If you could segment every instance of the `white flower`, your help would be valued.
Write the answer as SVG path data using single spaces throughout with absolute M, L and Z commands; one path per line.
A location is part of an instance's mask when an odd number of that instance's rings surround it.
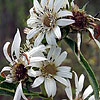
M 33 88 L 40 86 L 43 82 L 44 83 L 45 89 L 49 98 L 51 96 L 53 97 L 55 96 L 57 88 L 56 85 L 56 81 L 57 81 L 64 85 L 64 86 L 68 86 L 68 80 L 69 82 L 68 78 L 71 79 L 72 77 L 71 68 L 67 66 L 61 66 L 62 62 L 66 59 L 67 55 L 67 52 L 66 51 L 62 53 L 61 52 L 61 48 L 59 47 L 58 47 L 55 46 L 51 47 L 48 53 L 47 58 L 49 60 L 38 63 L 35 64 L 37 65 L 33 67 L 35 67 L 39 69 L 40 70 L 36 70 L 36 74 L 37 78 L 35 79 L 33 84 L 32 85 Z
M 27 68 L 30 64 L 35 62 L 42 61 L 46 60 L 47 59 L 43 57 L 42 52 L 43 51 L 44 51 L 46 47 L 43 45 L 41 45 L 37 47 L 35 47 L 29 51 L 26 52 L 21 54 L 20 50 L 21 38 L 20 34 L 19 29 L 17 29 L 17 33 L 15 35 L 11 48 L 11 55 L 9 55 L 8 50 L 8 48 L 10 44 L 10 42 L 6 42 L 3 48 L 3 51 L 6 58 L 10 63 L 11 66 L 6 66 L 2 69 L 1 74 L 1 76 L 3 72 L 4 73 L 6 71 L 10 72 L 6 77 L 5 75 L 6 79 L 4 82 L 7 82 L 12 83 L 14 81 L 19 82 L 19 85 L 17 87 L 16 94 L 15 92 L 14 100 L 20 100 L 22 95 L 23 99 L 27 100 L 27 99 L 24 94 L 22 90 L 22 84 L 21 82 L 25 80 L 27 78 L 28 74 L 30 74 L 31 69 L 27 70 Z M 34 71 L 34 77 L 36 73 Z
M 83 94 L 80 94 L 82 91 L 84 83 L 84 79 L 85 77 L 82 73 L 81 76 L 80 76 L 78 81 L 78 77 L 76 73 L 74 71 L 75 77 L 75 83 L 76 91 L 76 95 L 75 100 L 85 100 L 93 91 L 92 87 L 91 86 L 90 84 L 85 90 Z M 70 82 L 67 84 L 69 84 L 68 87 L 65 88 L 66 93 L 69 99 L 72 100 L 73 100 L 72 91 Z M 90 97 L 89 100 L 93 100 L 91 98 L 93 97 Z M 65 100 L 65 99 L 64 98 L 64 100 Z
M 30 9 L 30 17 L 27 21 L 28 27 L 29 27 L 33 28 L 27 33 L 27 39 L 31 39 L 33 37 L 38 37 L 35 40 L 34 45 L 36 46 L 40 44 L 46 34 L 46 40 L 48 44 L 53 45 L 58 45 L 56 44 L 56 40 L 55 38 L 61 39 L 61 33 L 59 25 L 60 26 L 66 26 L 74 23 L 75 21 L 71 19 L 63 18 L 64 17 L 69 16 L 73 16 L 72 12 L 66 10 L 62 10 L 59 8 L 61 8 L 63 4 L 63 0 L 41 0 L 41 1 L 40 5 L 39 2 L 36 0 L 34 0 L 34 7 Z

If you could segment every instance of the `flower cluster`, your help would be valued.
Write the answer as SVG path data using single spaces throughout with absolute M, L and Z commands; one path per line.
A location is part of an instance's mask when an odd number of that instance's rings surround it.
M 6 78 L 3 82 L 18 84 L 17 87 L 14 98 L 14 100 L 19 100 L 22 98 L 21 97 L 26 100 L 28 100 L 23 91 L 23 87 L 27 80 L 28 82 L 31 78 L 31 82 L 32 81 L 30 85 L 31 88 L 35 88 L 40 86 L 43 85 L 46 92 L 46 97 L 48 97 L 53 98 L 56 94 L 57 89 L 56 82 L 57 81 L 62 84 L 64 85 L 65 89 L 67 95 L 70 100 L 73 100 L 72 93 L 71 85 L 70 83 L 70 79 L 72 79 L 72 72 L 71 67 L 62 64 L 65 60 L 67 56 L 67 52 L 66 51 L 62 52 L 61 47 L 60 49 L 59 43 L 63 37 L 67 35 L 62 33 L 63 29 L 67 27 L 69 28 L 69 33 L 74 32 L 78 33 L 77 34 L 77 41 L 79 57 L 80 60 L 80 52 L 81 36 L 80 32 L 88 30 L 91 36 L 91 40 L 92 38 L 97 44 L 100 48 L 100 44 L 94 35 L 94 31 L 95 27 L 97 29 L 96 25 L 94 24 L 94 20 L 98 20 L 97 19 L 92 17 L 93 16 L 88 15 L 83 11 L 78 8 L 74 3 L 74 0 L 72 0 L 72 2 L 67 1 L 69 0 L 41 0 L 39 3 L 38 0 L 34 0 L 34 2 L 33 6 L 30 10 L 30 17 L 27 21 L 27 28 L 25 28 L 24 32 L 26 35 L 26 42 L 23 47 L 22 45 L 21 47 L 21 38 L 20 33 L 18 28 L 13 41 L 13 42 L 11 46 L 11 53 L 10 55 L 8 51 L 10 44 L 10 42 L 6 42 L 3 48 L 3 52 L 5 57 L 9 62 L 9 66 L 5 66 L 2 70 L 1 72 L 1 76 Z M 75 75 L 75 79 L 76 95 L 75 100 L 85 100 L 93 91 L 92 87 L 89 85 L 88 87 L 82 95 L 80 93 L 82 90 L 84 81 L 84 77 L 83 73 L 80 77 L 79 82 L 76 72 L 72 71 Z M 94 100 L 94 95 L 91 95 L 88 100 Z M 4 72 L 8 72 L 7 74 Z

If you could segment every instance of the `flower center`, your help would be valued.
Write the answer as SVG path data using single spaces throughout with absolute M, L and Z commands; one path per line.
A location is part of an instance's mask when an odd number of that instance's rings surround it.
M 12 72 L 14 80 L 17 81 L 24 80 L 27 76 L 27 70 L 23 64 L 15 64 L 13 67 Z
M 50 63 L 50 64 L 47 65 L 42 67 L 41 70 L 43 76 L 47 76 L 50 75 L 51 76 L 56 75 L 57 70 L 55 64 Z
M 84 12 L 77 11 L 73 11 L 73 15 L 72 19 L 76 21 L 75 22 L 73 25 L 74 28 L 80 30 L 78 29 L 83 29 L 87 26 L 88 22 L 87 15 L 86 17 Z
M 55 21 L 56 17 L 55 14 L 53 14 L 45 13 L 42 17 L 42 21 L 45 26 L 50 27 L 54 27 L 55 25 Z

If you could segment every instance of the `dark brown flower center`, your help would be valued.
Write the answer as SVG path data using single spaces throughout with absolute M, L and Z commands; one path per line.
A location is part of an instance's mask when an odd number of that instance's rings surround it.
M 45 16 L 43 22 L 44 25 L 48 27 L 50 27 L 50 23 L 51 21 L 49 17 L 50 16 Z
M 73 11 L 73 15 L 72 19 L 76 21 L 75 22 L 73 25 L 74 28 L 79 30 L 82 29 L 83 29 L 87 26 L 88 22 L 87 15 L 86 17 L 84 12 L 77 11 Z
M 15 64 L 13 67 L 13 68 L 12 72 L 13 70 L 12 74 L 13 72 L 13 77 L 15 81 L 17 81 L 24 80 L 27 76 L 27 70 L 23 64 Z
M 57 70 L 55 64 L 50 64 L 46 65 L 44 68 L 44 65 L 41 69 L 42 74 L 43 76 L 52 75 L 56 75 Z

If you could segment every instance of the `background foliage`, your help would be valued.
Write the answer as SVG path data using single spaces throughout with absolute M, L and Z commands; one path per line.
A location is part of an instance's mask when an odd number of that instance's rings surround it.
M 8 64 L 8 63 L 4 57 L 3 54 L 2 49 L 5 42 L 8 41 L 12 42 L 15 32 L 16 34 L 16 29 L 19 28 L 21 32 L 22 39 L 25 40 L 25 34 L 23 34 L 23 30 L 25 26 L 26 28 L 26 22 L 28 18 L 29 14 L 29 10 L 32 6 L 32 0 L 0 0 L 0 69 L 4 66 Z M 84 33 L 83 36 L 83 42 L 81 48 L 83 54 L 90 64 L 91 65 L 93 70 L 96 75 L 96 77 L 100 84 L 100 79 L 99 75 L 100 71 L 100 51 L 96 45 L 95 45 L 93 41 L 88 42 L 89 40 L 88 34 L 86 33 Z M 69 52 L 68 58 L 64 64 L 66 64 L 72 67 L 78 74 L 79 76 L 82 73 L 86 75 L 85 71 L 83 69 L 78 62 L 72 51 L 69 47 L 63 40 L 62 42 L 62 46 L 63 50 L 67 50 L 68 54 Z M 100 12 L 100 0 L 90 0 L 90 1 L 86 9 L 87 13 L 88 13 L 94 16 L 99 12 Z M 60 88 L 58 89 L 59 93 L 57 93 L 57 97 L 55 97 L 55 100 L 61 100 L 60 96 L 61 97 L 67 97 L 64 95 L 66 94 L 62 92 L 64 87 L 59 86 L 62 88 Z M 77 0 L 75 1 L 81 9 L 86 2 L 88 2 L 88 0 L 87 0 Z M 1 96 L 0 100 L 8 100 L 8 97 Z M 88 84 L 88 79 L 86 79 L 85 82 L 85 88 Z M 76 35 L 71 34 L 71 38 L 72 36 L 76 41 Z M 100 14 L 98 17 L 100 18 Z M 100 40 L 99 37 L 98 39 Z M 38 99 L 33 99 L 36 100 Z

